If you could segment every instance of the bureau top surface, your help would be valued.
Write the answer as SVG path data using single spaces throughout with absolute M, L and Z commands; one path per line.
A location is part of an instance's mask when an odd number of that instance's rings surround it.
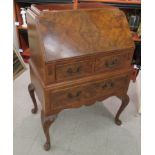
M 106 52 L 130 48 L 134 47 L 134 45 L 130 32 L 127 20 L 123 12 L 118 9 L 113 7 L 104 6 L 102 7 L 94 8 L 88 7 L 90 8 L 84 8 L 80 7 L 79 9 L 75 10 L 71 9 L 61 10 L 52 10 L 42 9 L 37 17 L 37 27 L 43 49 L 44 54 L 47 62 L 55 60 L 81 56 L 88 55 L 101 52 Z

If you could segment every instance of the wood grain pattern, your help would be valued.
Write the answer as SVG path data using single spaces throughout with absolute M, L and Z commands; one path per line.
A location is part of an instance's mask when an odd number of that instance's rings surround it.
M 118 9 L 111 10 L 105 7 L 101 9 L 87 9 L 63 11 L 63 10 L 59 11 L 55 11 L 51 13 L 50 11 L 46 11 L 42 13 L 39 19 L 38 25 L 40 29 L 41 37 L 43 41 L 45 50 L 46 61 L 50 61 L 55 60 L 67 58 L 86 55 L 99 52 L 108 52 L 112 50 L 129 48 L 134 46 L 131 36 L 126 18 L 123 12 Z
M 56 115 L 64 109 L 73 108 L 77 108 L 83 105 L 90 105 L 95 103 L 95 101 L 101 101 L 111 96 L 116 96 L 121 99 L 122 103 L 114 119 L 117 125 L 121 125 L 120 115 L 129 102 L 127 92 L 130 80 L 131 70 L 131 61 L 134 50 L 134 45 L 125 16 L 119 9 L 99 4 L 79 4 L 77 10 L 73 10 L 73 6 L 69 4 L 57 5 L 59 4 L 52 4 L 48 5 L 32 5 L 30 9 L 28 9 L 28 23 L 29 39 L 31 51 L 30 69 L 31 85 L 29 85 L 29 89 L 35 108 L 36 113 L 37 106 L 34 94 L 34 89 L 41 103 L 42 109 L 41 116 L 42 124 L 46 139 L 44 147 L 45 151 L 50 149 L 50 140 L 49 129 L 54 120 Z
M 43 81 L 45 81 L 44 72 L 45 72 L 44 55 L 43 51 L 42 50 L 42 45 L 40 39 L 39 41 L 39 36 L 37 28 L 37 25 L 35 21 L 36 17 L 36 16 L 30 9 L 27 13 L 28 30 L 28 35 L 29 43 L 31 54 L 31 59 L 33 62 L 33 64 L 37 67 L 35 68 L 39 68 L 38 71 L 38 72 L 40 75 Z
M 122 69 L 126 67 L 129 67 L 131 64 L 133 53 L 132 48 L 131 51 L 124 53 L 114 55 L 114 54 L 112 55 L 100 57 L 96 58 L 95 71 L 96 72 L 100 72 L 111 71 L 115 69 Z
M 72 63 L 63 64 L 59 65 L 60 64 L 56 65 L 56 80 L 58 81 L 63 80 L 67 80 L 65 79 L 70 80 L 76 78 L 78 78 L 84 76 L 91 75 L 93 67 L 91 66 L 93 66 L 93 62 L 89 60 L 90 61 L 86 60 L 88 61 L 79 61 Z
M 111 94 L 120 89 L 125 89 L 126 83 L 128 83 L 129 79 L 129 76 L 127 75 L 123 75 L 118 77 L 108 78 L 107 80 L 103 80 L 97 81 L 98 80 L 87 83 L 86 82 L 83 84 L 78 84 L 77 86 L 71 87 L 69 89 L 68 85 L 66 89 L 62 89 L 60 88 L 57 90 L 51 90 L 51 93 L 49 93 L 50 102 L 51 106 L 51 110 L 54 109 L 61 108 L 63 107 L 64 109 L 66 105 L 73 104 L 79 102 L 84 103 L 90 100 L 90 98 L 92 99 L 96 99 L 104 95 L 108 95 Z
M 44 145 L 44 148 L 47 152 L 50 148 L 51 143 L 50 140 L 49 129 L 51 125 L 55 120 L 56 119 L 56 115 L 53 115 L 49 117 L 45 117 L 43 111 L 41 111 L 41 120 L 43 129 L 46 139 L 46 141 Z

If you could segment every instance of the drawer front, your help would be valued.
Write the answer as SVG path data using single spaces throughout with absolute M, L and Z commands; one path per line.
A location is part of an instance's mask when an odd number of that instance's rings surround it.
M 55 77 L 54 66 L 53 64 L 50 64 L 46 65 L 45 71 L 46 73 L 46 84 L 51 83 L 55 81 Z
M 92 66 L 93 62 L 91 61 L 85 60 L 87 61 L 82 61 L 66 64 L 60 64 L 56 65 L 56 80 L 59 81 L 68 80 L 84 76 L 89 75 L 92 73 Z
M 95 67 L 95 72 L 110 71 L 116 69 L 121 69 L 127 67 L 129 67 L 131 64 L 132 56 L 132 52 L 125 52 L 127 53 L 114 55 L 99 57 L 100 58 L 96 58 Z
M 106 80 L 96 81 L 83 85 L 79 86 L 79 85 L 74 87 L 68 88 L 62 90 L 58 90 L 50 93 L 50 100 L 52 108 L 52 109 L 56 109 L 61 107 L 65 107 L 66 105 L 70 105 L 78 102 L 79 104 L 80 102 L 82 103 L 89 100 L 94 99 L 96 99 L 105 95 L 109 95 L 115 92 L 115 91 L 119 91 L 121 89 L 126 89 L 128 85 L 129 79 L 129 75 L 125 75 L 120 77 L 107 79 Z

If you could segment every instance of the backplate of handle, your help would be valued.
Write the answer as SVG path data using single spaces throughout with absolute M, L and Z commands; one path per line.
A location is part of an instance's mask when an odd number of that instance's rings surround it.
M 67 71 L 67 73 L 71 75 L 72 74 L 76 73 L 80 73 L 81 69 L 81 66 L 78 66 L 76 70 L 71 69 L 73 68 L 68 68 Z
M 82 92 L 83 91 L 77 91 L 75 95 L 71 93 L 68 93 L 68 98 L 70 98 L 70 99 L 79 97 Z
M 116 58 L 112 59 L 110 62 L 108 61 L 105 62 L 106 67 L 111 68 L 117 67 L 119 64 L 119 60 Z
M 106 82 L 102 85 L 102 87 L 103 89 L 108 88 L 113 88 L 114 84 L 114 82 L 112 81 L 108 81 Z

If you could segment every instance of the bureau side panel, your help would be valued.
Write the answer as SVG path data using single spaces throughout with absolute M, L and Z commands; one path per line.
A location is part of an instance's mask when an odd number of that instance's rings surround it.
M 37 75 L 37 72 L 31 61 L 30 62 L 30 74 L 31 82 L 34 86 L 35 88 L 35 92 L 41 104 L 43 110 L 45 110 L 45 100 L 44 93 L 44 89 L 41 83 L 41 80 L 39 79 L 39 75 Z
M 45 69 L 44 57 L 41 45 L 39 38 L 39 35 L 37 31 L 37 27 L 36 20 L 37 16 L 30 10 L 28 10 L 27 14 L 28 30 L 28 36 L 30 51 L 31 56 L 31 60 L 36 68 L 40 76 L 43 80 L 44 82 L 45 76 L 44 78 L 45 73 L 44 75 L 45 70 L 44 67 Z

